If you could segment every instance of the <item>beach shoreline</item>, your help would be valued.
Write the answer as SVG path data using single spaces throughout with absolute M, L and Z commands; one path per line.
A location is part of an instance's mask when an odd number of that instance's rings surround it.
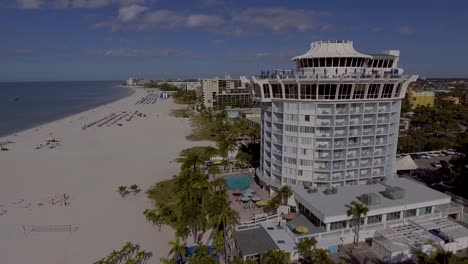
M 159 263 L 159 257 L 166 257 L 169 249 L 168 242 L 174 238 L 174 232 L 169 226 L 163 226 L 160 231 L 144 218 L 143 211 L 154 206 L 144 192 L 157 182 L 169 179 L 179 172 L 180 166 L 175 160 L 183 149 L 198 145 L 208 145 L 208 142 L 192 142 L 185 138 L 191 131 L 190 120 L 171 116 L 171 109 L 181 108 L 170 99 L 157 98 L 157 91 L 136 88 L 134 93 L 122 99 L 27 130 L 5 138 L 15 142 L 7 145 L 8 151 L 0 153 L 0 165 L 2 169 L 0 189 L 0 254 L 4 263 L 68 263 L 73 264 L 92 263 L 104 257 L 113 250 L 118 250 L 129 240 L 154 254 L 148 263 Z M 84 125 L 115 114 L 121 116 L 132 114 L 133 118 L 116 119 L 103 125 L 82 129 Z M 129 186 L 137 183 L 142 192 L 121 197 L 117 191 L 119 186 Z M 58 141 L 56 145 L 46 145 L 46 140 L 51 134 Z M 147 97 L 151 99 L 141 104 L 137 103 Z
M 55 119 L 51 120 L 23 129 L 8 134 L 2 135 L 0 133 L 0 142 L 5 141 L 7 137 L 13 137 L 16 135 L 29 131 L 34 130 L 41 127 L 46 126 L 51 123 L 60 121 L 77 115 L 84 114 L 89 111 L 100 108 L 118 101 L 123 100 L 128 97 L 129 97 L 135 93 L 137 88 L 123 85 L 115 85 L 114 87 L 126 88 L 129 92 L 124 97 L 118 98 L 114 100 L 100 104 L 96 106 L 92 106 L 79 112 L 74 113 Z

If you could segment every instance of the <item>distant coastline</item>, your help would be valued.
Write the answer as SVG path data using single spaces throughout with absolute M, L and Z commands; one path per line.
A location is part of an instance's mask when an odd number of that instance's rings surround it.
M 28 130 L 33 130 L 46 125 L 50 123 L 57 122 L 62 120 L 97 108 L 102 107 L 115 102 L 126 98 L 130 96 L 135 93 L 135 87 L 131 87 L 124 85 L 119 84 L 109 85 L 114 88 L 125 89 L 127 92 L 113 98 L 112 99 L 113 95 L 109 95 L 110 99 L 106 100 L 103 100 L 99 102 L 91 103 L 85 107 L 80 108 L 76 111 L 69 112 L 62 115 L 58 115 L 49 119 L 42 121 L 37 122 L 33 122 L 29 125 L 24 125 L 17 129 L 8 129 L 11 131 L 3 131 L 0 125 L 0 141 L 5 138 L 10 137 Z M 65 84 L 70 83 L 81 83 L 79 82 L 56 82 Z M 89 83 L 101 83 L 99 82 L 94 82 L 90 81 Z M 1 98 L 4 102 L 5 98 Z M 6 99 L 11 102 L 10 99 L 6 98 Z M 42 82 L 45 83 L 51 83 L 49 82 Z M 29 83 L 28 81 L 23 83 Z M 7 84 L 6 82 L 2 84 Z M 21 102 L 21 100 L 18 101 Z

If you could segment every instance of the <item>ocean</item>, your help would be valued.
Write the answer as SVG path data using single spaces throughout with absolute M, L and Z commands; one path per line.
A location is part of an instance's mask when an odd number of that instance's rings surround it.
M 116 86 L 122 83 L 118 81 L 91 81 L 87 82 L 28 82 L 0 83 L 0 137 L 4 136 L 72 115 L 128 96 L 132 91 L 124 87 Z

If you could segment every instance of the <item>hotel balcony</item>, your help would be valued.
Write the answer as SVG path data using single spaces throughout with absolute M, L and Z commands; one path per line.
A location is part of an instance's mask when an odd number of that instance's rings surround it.
M 271 116 L 265 115 L 264 116 L 264 120 L 267 121 L 271 122 Z
M 377 112 L 377 108 L 375 107 L 367 107 L 366 105 L 365 109 L 365 113 L 375 113 Z
M 272 131 L 275 133 L 283 135 L 281 134 L 283 134 L 283 130 L 281 129 L 280 129 L 273 127 Z
M 338 126 L 342 126 L 347 125 L 347 119 L 343 118 L 337 118 L 335 122 L 335 125 Z
M 283 120 L 284 119 L 273 116 L 272 120 L 274 123 L 278 123 L 283 124 Z
M 280 139 L 274 138 L 274 140 L 273 138 L 271 142 L 275 143 L 276 144 L 282 144 L 283 143 L 282 139 Z

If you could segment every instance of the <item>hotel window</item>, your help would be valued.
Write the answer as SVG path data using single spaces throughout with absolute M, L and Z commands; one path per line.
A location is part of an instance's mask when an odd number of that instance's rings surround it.
M 350 227 L 354 227 L 355 225 L 355 221 L 356 223 L 355 219 L 351 219 L 350 221 L 349 219 L 349 225 Z M 364 219 L 366 218 L 362 217 L 361 217 L 360 221 L 362 226 L 363 224 L 364 226 Z
M 297 159 L 295 158 L 288 157 L 284 157 L 284 162 L 290 164 L 296 165 L 297 163 Z
M 313 161 L 312 160 L 308 160 L 300 159 L 299 162 L 300 162 L 299 165 L 304 166 L 311 166 L 313 165 Z
M 412 209 L 410 210 L 406 210 L 404 213 L 404 217 L 407 218 L 415 217 L 417 215 L 417 211 L 416 209 Z
M 270 93 L 269 85 L 267 84 L 263 84 L 263 90 L 265 99 L 266 98 L 271 98 Z
M 346 58 L 346 67 L 350 67 L 351 65 L 352 58 Z
M 401 87 L 401 83 L 399 83 L 396 88 L 394 93 L 394 97 L 399 97 L 400 95 Z
M 346 222 L 348 221 L 337 221 L 339 222 L 334 222 L 330 223 L 330 229 L 331 231 L 336 230 L 342 229 L 346 228 Z
M 319 91 L 318 99 L 335 99 L 337 86 L 336 84 L 320 84 L 318 93 Z
M 339 88 L 338 97 L 338 99 L 350 99 L 351 97 L 352 84 L 341 84 Z
M 365 94 L 366 86 L 365 84 L 356 84 L 355 87 L 353 95 L 353 99 L 364 99 Z
M 273 96 L 273 98 L 283 98 L 282 91 L 282 89 L 281 84 L 273 84 L 275 83 L 271 84 Z
M 296 114 L 285 114 L 285 120 L 290 121 L 298 121 L 298 115 Z
M 313 58 L 315 59 L 312 59 L 313 63 L 313 67 L 319 67 L 319 63 L 318 65 L 319 61 L 317 58 Z
M 260 87 L 257 83 L 254 83 L 254 94 L 257 96 L 261 96 Z
M 399 220 L 401 217 L 401 212 L 391 212 L 393 213 L 388 213 L 386 216 L 386 220 L 388 221 Z
M 316 99 L 316 85 L 314 84 L 301 84 L 301 98 L 299 99 Z
M 312 143 L 312 138 L 309 138 L 301 137 L 301 144 L 306 145 L 311 145 Z
M 298 127 L 294 125 L 285 125 L 285 131 L 290 132 L 296 132 L 298 131 Z
M 384 68 L 388 68 L 388 63 L 389 61 L 388 60 L 384 60 L 383 67 Z
M 285 90 L 285 98 L 288 99 L 298 99 L 298 85 L 296 84 L 284 84 Z
M 310 115 L 305 115 L 304 118 L 305 122 L 310 122 Z
M 394 84 L 384 84 L 384 85 L 381 98 L 391 98 L 392 94 L 392 92 Z
M 319 58 L 319 67 L 325 67 L 325 58 Z
M 339 58 L 337 57 L 332 59 L 333 61 L 333 67 L 338 67 L 339 65 Z
M 340 58 L 339 66 L 341 67 L 345 67 L 346 65 L 346 58 L 342 58 L 344 57 Z
M 372 64 L 372 68 L 376 68 L 378 64 L 378 60 L 373 60 Z
M 300 126 L 300 133 L 314 133 L 314 127 L 308 126 Z
M 300 170 L 300 168 L 297 172 L 298 177 L 299 176 L 303 176 L 303 170 Z
M 371 59 L 367 61 L 367 67 L 371 68 L 372 66 L 373 60 Z
M 303 148 L 300 149 L 300 154 L 305 155 L 307 155 L 308 151 L 307 149 Z
M 296 145 L 297 141 L 297 137 L 287 136 L 285 136 L 285 141 L 288 143 L 295 143 Z
M 373 224 L 381 223 L 382 221 L 382 215 L 376 215 L 372 216 L 368 216 L 367 223 L 368 225 Z
M 326 58 L 326 67 L 332 67 L 332 58 Z
M 420 216 L 425 215 L 427 215 L 432 213 L 432 207 L 430 206 L 428 207 L 420 208 L 419 210 L 419 214 Z
M 369 87 L 367 97 L 369 99 L 378 98 L 379 94 L 379 92 L 380 84 L 370 84 Z
M 378 62 L 378 66 L 376 67 L 381 68 L 382 68 L 383 62 L 383 60 L 379 60 Z

